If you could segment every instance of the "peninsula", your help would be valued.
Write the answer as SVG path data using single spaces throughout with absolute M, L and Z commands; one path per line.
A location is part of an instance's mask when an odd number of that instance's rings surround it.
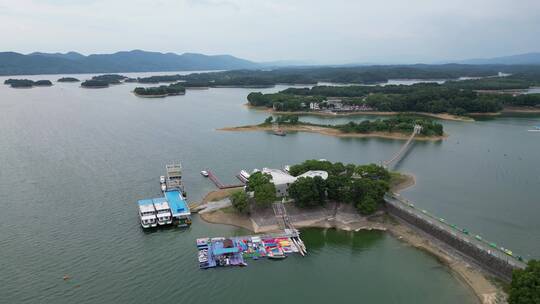
M 506 296 L 501 284 L 493 281 L 489 275 L 481 269 L 471 265 L 462 257 L 442 246 L 440 242 L 417 229 L 404 223 L 385 212 L 383 196 L 387 192 L 397 192 L 415 184 L 414 177 L 387 170 L 374 164 L 357 166 L 353 164 L 332 163 L 327 161 L 308 160 L 300 164 L 291 166 L 288 172 L 294 177 L 287 188 L 277 182 L 281 170 L 267 169 L 250 175 L 244 192 L 243 188 L 220 190 L 209 193 L 197 208 L 202 219 L 208 222 L 238 226 L 259 233 L 271 232 L 279 230 L 271 205 L 277 198 L 284 197 L 287 215 L 296 228 L 311 227 L 340 229 L 347 231 L 372 230 L 385 231 L 402 241 L 435 256 L 440 262 L 446 265 L 472 289 L 482 303 L 499 303 L 505 300 Z
M 422 131 L 415 138 L 415 140 L 424 140 L 437 141 L 447 138 L 442 125 L 432 120 L 406 116 L 399 116 L 387 119 L 367 120 L 357 123 L 352 121 L 346 124 L 334 125 L 317 124 L 313 123 L 300 121 L 296 115 L 279 116 L 275 119 L 271 116 L 266 119 L 263 123 L 256 125 L 251 125 L 235 127 L 221 128 L 220 131 L 274 131 L 278 125 L 278 128 L 284 131 L 305 132 L 316 133 L 324 135 L 340 137 L 372 137 L 407 140 L 413 131 L 416 124 L 422 126 Z
M 311 88 L 289 88 L 276 93 L 251 92 L 247 98 L 249 106 L 278 113 L 291 112 L 302 114 L 331 115 L 356 115 L 360 114 L 393 115 L 401 113 L 412 113 L 444 119 L 457 120 L 472 120 L 466 116 L 475 115 L 496 114 L 507 108 L 540 108 L 540 94 L 523 94 L 525 89 L 534 82 L 487 78 L 473 81 L 448 81 L 442 84 L 434 83 L 419 83 L 411 85 L 389 85 L 361 86 L 357 85 L 343 86 L 315 86 Z M 497 91 L 483 91 L 484 88 L 519 88 L 521 93 L 508 94 Z

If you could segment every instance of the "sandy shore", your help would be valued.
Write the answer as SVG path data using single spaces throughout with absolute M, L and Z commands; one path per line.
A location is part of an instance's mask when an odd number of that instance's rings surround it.
M 418 112 L 396 112 L 374 111 L 361 111 L 340 113 L 328 112 L 302 111 L 295 112 L 275 111 L 272 109 L 266 107 L 262 107 L 252 106 L 248 104 L 245 104 L 248 108 L 273 114 L 280 115 L 311 115 L 331 117 L 340 117 L 353 116 L 366 115 L 387 116 L 404 115 L 408 114 L 413 115 L 425 116 L 443 120 L 456 121 L 462 121 L 471 122 L 475 120 L 471 117 L 459 116 L 446 113 L 442 113 L 434 114 L 436 113 Z
M 409 245 L 424 251 L 432 255 L 443 264 L 449 267 L 455 277 L 469 287 L 477 297 L 480 303 L 487 304 L 506 303 L 506 295 L 499 284 L 495 283 L 488 274 L 477 267 L 472 265 L 446 247 L 437 240 L 417 229 L 391 217 L 382 214 L 372 218 L 368 218 L 352 213 L 349 205 L 342 205 L 336 209 L 334 216 L 323 216 L 301 221 L 294 221 L 295 227 L 300 228 L 312 227 L 341 229 L 347 231 L 372 230 L 384 231 Z M 210 223 L 234 225 L 256 233 L 270 232 L 279 230 L 278 225 L 259 226 L 253 218 L 247 215 L 237 213 L 229 207 L 221 210 L 200 214 L 202 219 Z M 397 192 L 415 186 L 415 178 L 411 175 L 401 175 L 392 186 L 392 191 Z M 210 193 L 203 199 L 203 203 L 207 203 L 213 200 L 223 199 L 235 190 L 228 189 L 226 190 L 217 190 Z
M 502 113 L 540 113 L 540 108 L 536 107 L 505 107 L 502 111 Z
M 333 128 L 322 127 L 298 124 L 299 125 L 280 125 L 280 129 L 287 131 L 316 133 L 329 136 L 352 138 L 383 138 L 390 139 L 407 140 L 411 134 L 407 134 L 395 132 L 381 132 L 359 133 L 345 133 Z M 218 131 L 234 131 L 238 132 L 255 131 L 271 131 L 273 130 L 272 126 L 250 125 L 251 126 L 229 127 L 218 129 Z M 423 136 L 419 135 L 415 137 L 415 140 L 424 141 L 438 141 L 448 138 L 446 134 L 442 136 Z

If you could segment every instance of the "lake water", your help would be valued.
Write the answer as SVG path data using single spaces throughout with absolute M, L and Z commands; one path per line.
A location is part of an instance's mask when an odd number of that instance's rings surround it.
M 181 160 L 189 200 L 198 200 L 215 187 L 198 172 L 209 167 L 226 182 L 234 182 L 234 175 L 242 168 L 280 167 L 310 159 L 325 158 L 329 160 L 356 163 L 378 162 L 391 156 L 403 142 L 383 139 L 345 139 L 305 133 L 292 133 L 282 138 L 263 132 L 218 132 L 216 128 L 261 122 L 268 114 L 244 107 L 249 89 L 188 90 L 186 95 L 159 99 L 140 99 L 129 93 L 137 84 L 125 84 L 103 89 L 83 89 L 72 83 L 56 83 L 53 87 L 18 89 L 0 86 L 0 259 L 0 294 L 7 303 L 169 303 L 173 301 L 185 303 L 253 303 L 298 302 L 325 303 L 329 301 L 379 303 L 473 303 L 475 299 L 469 290 L 432 257 L 381 233 L 350 233 L 316 229 L 302 231 L 310 254 L 305 258 L 292 256 L 284 261 L 252 261 L 248 268 L 199 271 L 194 240 L 199 237 L 236 235 L 248 233 L 233 227 L 208 224 L 196 217 L 189 230 L 168 229 L 149 233 L 143 232 L 138 222 L 136 200 L 160 195 L 158 177 L 164 173 L 164 164 Z M 540 123 L 538 117 L 504 117 L 471 123 L 443 122 L 449 137 L 445 142 L 418 142 L 397 169 L 416 175 L 418 185 L 402 193 L 418 206 L 528 257 L 540 257 L 540 225 L 538 221 L 540 185 L 540 134 L 526 130 Z M 306 116 L 306 120 L 331 123 L 365 119 L 361 117 L 332 119 Z M 33 76 L 26 78 L 55 80 L 61 76 Z M 279 86 L 261 91 L 270 93 L 286 87 Z M 61 280 L 65 273 L 72 278 L 67 281 Z

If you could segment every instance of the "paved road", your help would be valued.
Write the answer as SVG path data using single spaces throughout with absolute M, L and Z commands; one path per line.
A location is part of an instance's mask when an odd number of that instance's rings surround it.
M 450 224 L 445 220 L 428 213 L 427 211 L 416 208 L 411 202 L 399 196 L 399 194 L 394 194 L 392 195 L 385 195 L 385 201 L 389 204 L 391 204 L 395 207 L 426 221 L 430 224 L 449 233 L 465 242 L 471 243 L 478 248 L 487 252 L 503 261 L 505 261 L 514 267 L 525 268 L 526 264 L 515 256 L 511 256 L 503 251 L 500 247 L 495 248 L 487 241 L 483 239 L 479 239 L 469 232 L 464 234 L 463 230 L 454 225 Z

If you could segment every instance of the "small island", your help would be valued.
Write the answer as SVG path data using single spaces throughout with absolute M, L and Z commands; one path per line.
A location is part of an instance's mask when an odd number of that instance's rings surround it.
M 80 82 L 80 80 L 76 78 L 72 77 L 63 77 L 59 79 L 58 78 L 57 82 Z
M 34 81 L 34 86 L 51 86 L 53 85 L 51 81 L 49 80 L 37 80 L 39 81 Z
M 81 87 L 88 88 L 106 88 L 110 86 L 108 85 L 121 84 L 123 80 L 127 79 L 127 77 L 122 75 L 112 74 L 104 74 L 106 75 L 101 75 L 92 77 L 90 80 L 87 80 L 81 83 Z
M 156 87 L 149 87 L 145 88 L 143 87 L 139 87 L 135 88 L 133 92 L 136 96 L 150 98 L 158 98 L 163 97 L 180 95 L 184 95 L 186 90 L 181 83 L 176 83 L 166 86 L 164 85 Z
M 419 125 L 423 128 L 415 138 L 415 140 L 441 140 L 447 137 L 443 130 L 443 125 L 430 119 L 407 116 L 399 116 L 387 119 L 367 120 L 358 123 L 352 121 L 348 123 L 336 125 L 322 124 L 318 124 L 300 121 L 297 115 L 283 115 L 276 118 L 269 116 L 262 124 L 236 127 L 232 127 L 219 129 L 221 131 L 274 131 L 276 127 L 283 131 L 308 132 L 339 137 L 373 137 L 405 140 L 409 138 L 414 129 L 414 125 Z
M 9 85 L 13 88 L 31 88 L 35 86 L 51 86 L 53 85 L 51 81 L 49 80 L 39 80 L 35 81 L 26 79 L 8 79 L 4 81 L 4 84 Z

